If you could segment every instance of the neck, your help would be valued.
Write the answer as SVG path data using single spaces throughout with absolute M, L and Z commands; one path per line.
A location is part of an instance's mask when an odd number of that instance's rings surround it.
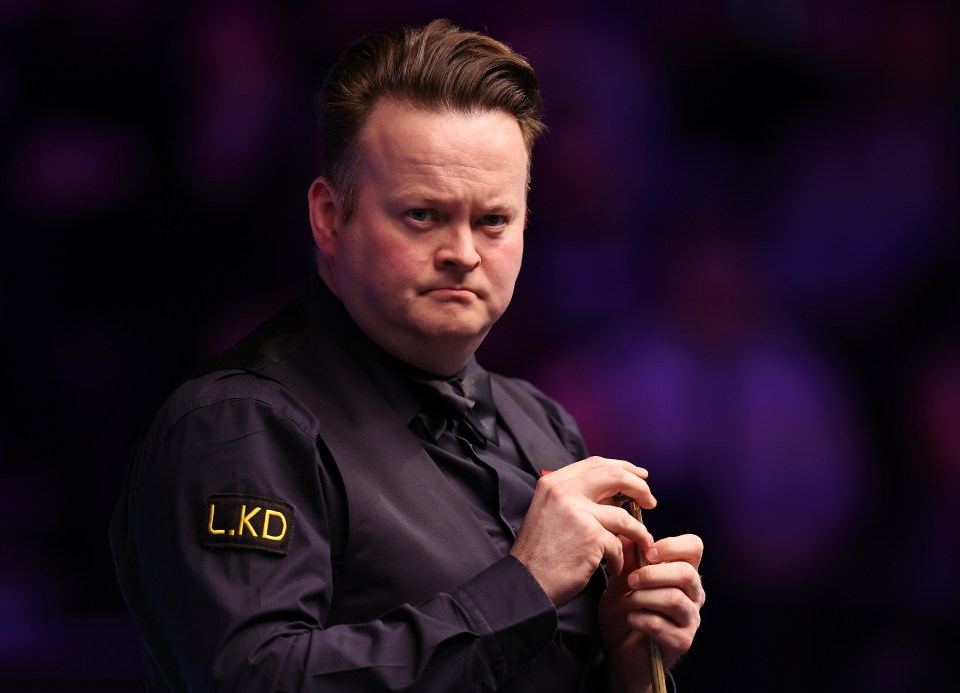
M 485 336 L 485 332 L 466 342 L 462 339 L 448 339 L 436 338 L 429 341 L 412 339 L 399 342 L 391 342 L 378 337 L 375 330 L 365 329 L 349 312 L 343 303 L 328 263 L 320 262 L 317 269 L 320 277 L 329 290 L 340 302 L 350 319 L 363 334 L 378 347 L 391 356 L 405 364 L 429 374 L 445 378 L 460 372 L 474 355 Z
M 461 345 L 450 345 L 434 342 L 428 345 L 416 344 L 408 348 L 391 348 L 391 345 L 378 344 L 382 349 L 409 366 L 433 375 L 445 378 L 456 374 L 462 370 L 474 355 L 476 348 L 465 348 Z

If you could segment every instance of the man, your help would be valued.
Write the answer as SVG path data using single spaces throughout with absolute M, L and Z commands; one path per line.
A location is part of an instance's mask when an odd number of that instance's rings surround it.
M 491 374 L 478 365 L 473 354 L 510 301 L 521 262 L 531 147 L 542 126 L 537 81 L 527 62 L 499 42 L 440 21 L 390 34 L 369 36 L 348 48 L 326 79 L 321 100 L 325 171 L 308 190 L 310 220 L 317 251 L 317 274 L 303 296 L 181 385 L 161 407 L 131 465 L 110 531 L 120 584 L 141 633 L 150 690 L 502 691 L 650 690 L 649 637 L 658 642 L 668 666 L 690 647 L 704 597 L 697 570 L 703 546 L 693 534 L 654 541 L 646 528 L 613 500 L 620 493 L 648 508 L 655 504 L 644 470 L 628 462 L 587 456 L 575 424 L 561 407 L 526 382 Z M 643 550 L 651 565 L 637 569 L 634 546 Z

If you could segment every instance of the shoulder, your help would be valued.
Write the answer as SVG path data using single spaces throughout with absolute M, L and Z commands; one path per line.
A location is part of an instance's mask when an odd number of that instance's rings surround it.
M 196 471 L 197 466 L 209 466 L 217 455 L 228 453 L 237 461 L 263 459 L 265 449 L 278 450 L 295 446 L 305 451 L 314 447 L 317 438 L 318 424 L 312 413 L 281 382 L 237 369 L 226 369 L 206 373 L 186 380 L 174 389 L 156 411 L 138 445 L 135 456 L 140 475 L 158 464 L 172 473 Z
M 289 419 L 292 424 L 308 433 L 315 433 L 315 419 L 281 378 L 269 376 L 266 372 L 270 365 L 286 359 L 299 351 L 305 335 L 311 329 L 300 301 L 296 300 L 284 306 L 233 346 L 211 357 L 202 363 L 173 390 L 157 412 L 155 421 L 169 428 L 175 427 L 184 420 L 211 412 L 233 409 L 268 412 Z
M 318 446 L 318 424 L 312 413 L 280 382 L 239 370 L 212 371 L 187 380 L 176 387 L 156 411 L 135 450 L 126 482 L 130 499 L 197 498 L 219 491 L 249 491 L 265 496 L 288 499 L 295 496 L 291 489 L 313 486 L 323 461 Z
M 275 417 L 285 419 L 308 435 L 314 435 L 316 431 L 316 421 L 312 414 L 285 385 L 276 380 L 239 369 L 225 369 L 210 372 L 185 380 L 170 394 L 157 413 L 155 421 L 168 428 L 175 427 L 189 417 L 211 414 L 228 409 L 239 409 L 251 411 L 272 412 Z

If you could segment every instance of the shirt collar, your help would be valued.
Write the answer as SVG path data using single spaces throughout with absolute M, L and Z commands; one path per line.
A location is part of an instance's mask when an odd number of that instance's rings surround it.
M 306 291 L 301 298 L 305 311 L 312 321 L 321 325 L 357 362 L 376 388 L 385 398 L 407 427 L 427 402 L 428 395 L 423 389 L 416 386 L 413 380 L 445 379 L 445 378 L 414 367 L 401 361 L 378 346 L 357 326 L 341 302 L 318 275 L 314 274 Z M 468 374 L 483 368 L 472 357 L 463 369 L 451 377 Z

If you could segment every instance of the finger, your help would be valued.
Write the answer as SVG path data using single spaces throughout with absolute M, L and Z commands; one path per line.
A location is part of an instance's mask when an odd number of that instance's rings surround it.
M 622 460 L 611 460 L 604 458 L 589 458 L 553 472 L 542 470 L 542 475 L 538 482 L 538 491 L 549 494 L 575 488 L 577 495 L 586 496 L 596 503 L 615 504 L 613 498 L 619 494 L 635 499 L 643 508 L 654 508 L 656 501 L 644 479 L 647 474 L 645 470 Z
M 642 478 L 647 478 L 649 472 L 644 468 L 636 465 L 629 461 L 597 456 L 590 457 L 554 470 L 542 469 L 541 476 L 553 474 L 556 480 L 573 478 L 581 474 L 588 473 L 599 468 L 610 467 L 617 467 Z
M 605 533 L 600 542 L 607 571 L 612 575 L 617 576 L 624 572 L 625 556 L 623 545 L 616 535 Z
M 700 616 L 698 611 L 691 612 L 689 618 L 682 624 L 660 612 L 649 610 L 634 610 L 627 613 L 627 623 L 636 630 L 645 634 L 660 644 L 666 660 L 671 661 L 675 660 L 677 656 L 689 650 L 700 624 Z
M 679 590 L 692 602 L 699 605 L 704 604 L 705 596 L 700 575 L 688 562 L 671 562 L 647 566 L 634 571 L 628 576 L 628 585 L 639 594 L 653 593 L 665 589 Z M 649 597 L 642 596 L 638 598 L 645 599 Z
M 624 507 L 595 504 L 593 510 L 594 516 L 603 528 L 613 535 L 619 535 L 644 548 L 654 545 L 654 538 L 645 525 L 632 516 Z
M 626 608 L 630 611 L 639 611 L 658 613 L 678 627 L 685 628 L 699 625 L 700 613 L 705 598 L 697 578 L 687 580 L 672 580 L 661 586 L 644 586 L 629 593 L 626 597 Z M 651 566 L 629 574 L 628 584 L 633 582 L 637 572 L 645 573 L 653 572 Z M 681 566 L 685 564 L 671 564 Z M 659 565 L 657 569 L 664 568 Z
M 672 588 L 665 588 L 631 593 L 627 599 L 627 609 L 631 612 L 654 613 L 679 628 L 686 628 L 699 623 L 699 606 L 680 591 Z
M 645 479 L 648 475 L 646 470 L 626 461 L 601 458 L 588 458 L 569 479 L 581 484 L 582 492 L 596 502 L 611 502 L 614 497 L 621 494 L 634 499 L 643 507 L 650 508 L 655 506 L 656 502 Z
M 652 564 L 670 562 L 686 562 L 698 570 L 702 559 L 704 547 L 702 540 L 699 536 L 692 534 L 686 534 L 674 537 L 667 537 L 655 542 L 644 551 L 645 558 Z
M 607 467 L 612 466 L 617 467 L 627 472 L 640 478 L 646 479 L 649 475 L 648 470 L 629 461 L 620 459 L 611 458 L 595 457 L 588 458 L 591 467 Z
M 631 547 L 629 556 L 634 556 L 633 541 L 645 545 L 652 543 L 653 539 L 644 525 L 640 523 L 622 508 L 610 506 L 592 505 L 591 510 L 596 523 L 592 530 L 586 529 L 587 534 L 582 535 L 600 549 L 608 573 L 615 576 L 621 574 L 626 563 L 625 542 Z M 630 563 L 630 569 L 636 568 L 636 562 L 634 558 Z M 632 541 L 629 537 L 635 537 Z
M 628 583 L 628 578 L 630 573 L 637 569 L 636 554 L 634 542 L 619 534 L 617 537 L 621 543 L 621 550 L 624 558 L 623 567 L 619 573 L 614 573 L 608 568 L 608 572 L 611 577 L 607 586 L 607 590 L 620 593 L 624 593 L 632 591 Z

